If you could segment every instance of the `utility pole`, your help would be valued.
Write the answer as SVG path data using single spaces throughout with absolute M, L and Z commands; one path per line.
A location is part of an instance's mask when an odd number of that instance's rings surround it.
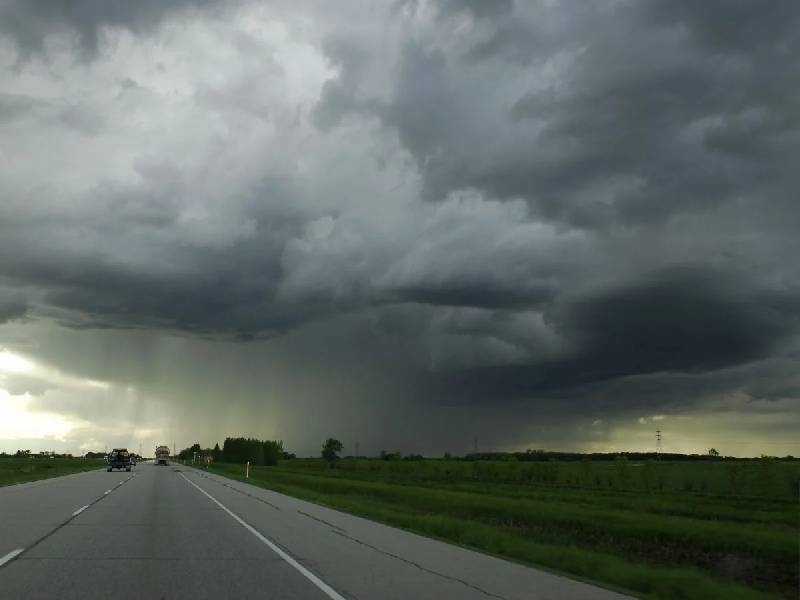
M 355 457 L 359 459 L 360 447 L 359 441 L 356 441 L 355 444 Z

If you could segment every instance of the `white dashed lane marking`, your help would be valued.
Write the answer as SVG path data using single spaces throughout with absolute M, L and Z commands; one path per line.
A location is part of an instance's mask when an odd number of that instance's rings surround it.
M 10 552 L 1 558 L 0 559 L 0 566 L 2 566 L 13 559 L 18 555 L 24 551 L 24 547 L 19 549 L 16 549 Z

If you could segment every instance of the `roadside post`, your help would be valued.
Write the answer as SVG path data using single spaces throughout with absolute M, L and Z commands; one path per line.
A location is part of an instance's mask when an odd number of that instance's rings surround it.
M 249 478 L 250 463 L 251 462 L 247 461 L 246 466 L 246 478 L 250 479 Z

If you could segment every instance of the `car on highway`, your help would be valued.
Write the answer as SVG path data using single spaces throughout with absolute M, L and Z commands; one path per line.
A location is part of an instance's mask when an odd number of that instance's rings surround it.
M 124 469 L 130 472 L 132 467 L 130 453 L 124 448 L 119 448 L 117 449 L 113 449 L 107 458 L 107 471 L 110 472 L 115 469 Z

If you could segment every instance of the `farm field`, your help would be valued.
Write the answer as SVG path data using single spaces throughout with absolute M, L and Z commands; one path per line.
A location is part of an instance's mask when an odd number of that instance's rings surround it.
M 526 462 L 445 460 L 387 461 L 372 459 L 342 459 L 333 470 L 318 458 L 281 461 L 277 467 L 253 467 L 250 473 L 250 483 L 509 559 L 557 571 L 650 598 L 795 598 L 798 587 L 798 506 L 797 497 L 800 463 L 774 460 L 723 462 L 600 461 Z M 217 462 L 209 470 L 244 481 L 243 466 Z
M 0 457 L 0 486 L 7 485 L 48 478 L 97 469 L 105 465 L 104 459 L 69 458 L 13 457 Z

